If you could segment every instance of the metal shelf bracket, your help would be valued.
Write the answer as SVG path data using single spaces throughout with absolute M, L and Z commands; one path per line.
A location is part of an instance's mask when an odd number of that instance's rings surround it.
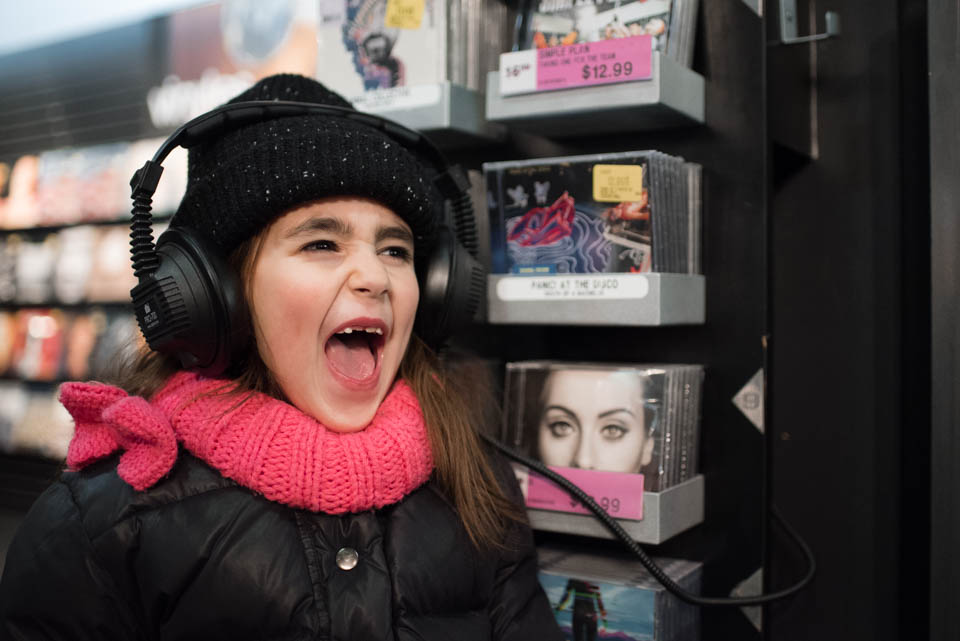
M 781 40 L 768 43 L 772 45 L 788 45 L 812 42 L 839 36 L 841 32 L 841 26 L 839 13 L 834 11 L 826 11 L 824 15 L 826 27 L 824 32 L 805 36 L 798 36 L 796 0 L 779 0 L 779 13 Z

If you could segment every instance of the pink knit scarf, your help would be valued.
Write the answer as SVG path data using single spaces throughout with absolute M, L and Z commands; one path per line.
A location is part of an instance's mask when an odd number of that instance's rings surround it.
M 75 435 L 68 448 L 67 465 L 77 470 L 122 449 L 117 473 L 137 491 L 152 487 L 174 467 L 179 443 L 229 478 L 271 500 L 299 508 L 334 514 L 362 511 L 394 503 L 425 482 L 434 468 L 428 438 L 419 404 L 408 384 L 397 381 L 370 423 L 362 432 L 336 433 L 287 403 L 262 394 L 240 395 L 208 394 L 222 388 L 223 382 L 183 372 L 176 374 L 150 401 L 129 395 L 119 388 L 95 383 L 67 383 L 61 386 L 60 399 L 75 420 Z

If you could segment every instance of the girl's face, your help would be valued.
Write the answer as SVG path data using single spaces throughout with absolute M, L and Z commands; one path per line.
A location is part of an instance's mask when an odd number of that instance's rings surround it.
M 372 200 L 356 197 L 340 197 L 321 200 L 291 211 L 274 221 L 263 233 L 249 285 L 249 297 L 258 351 L 290 402 L 334 431 L 359 431 L 368 425 L 393 383 L 411 335 L 419 294 L 413 263 L 413 236 L 408 225 L 388 208 Z
M 637 473 L 652 460 L 653 439 L 649 438 L 644 423 L 643 398 L 644 389 L 640 377 L 633 373 L 580 370 L 566 370 L 552 373 L 547 379 L 543 394 L 544 401 L 538 431 L 538 446 L 540 458 L 548 465 L 631 473 Z

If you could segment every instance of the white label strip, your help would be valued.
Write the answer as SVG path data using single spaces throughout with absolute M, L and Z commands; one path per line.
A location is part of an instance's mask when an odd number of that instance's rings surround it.
M 352 99 L 354 106 L 357 110 L 372 113 L 430 106 L 438 104 L 442 96 L 441 86 L 437 84 L 425 84 L 411 86 L 372 90 Z
M 503 277 L 496 283 L 496 293 L 501 301 L 510 301 L 561 300 L 570 299 L 643 299 L 649 294 L 649 279 L 641 274 L 576 274 L 574 275 L 556 275 L 539 277 L 529 276 Z

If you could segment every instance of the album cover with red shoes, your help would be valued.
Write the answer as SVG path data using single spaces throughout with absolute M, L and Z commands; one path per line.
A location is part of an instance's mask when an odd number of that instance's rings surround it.
M 657 151 L 638 151 L 607 154 L 487 163 L 483 165 L 491 229 L 491 273 L 524 275 L 658 272 L 688 273 L 700 265 L 691 255 L 700 249 L 691 232 L 699 229 L 699 199 L 691 197 L 694 190 L 699 190 L 699 181 L 689 178 L 700 166 Z

